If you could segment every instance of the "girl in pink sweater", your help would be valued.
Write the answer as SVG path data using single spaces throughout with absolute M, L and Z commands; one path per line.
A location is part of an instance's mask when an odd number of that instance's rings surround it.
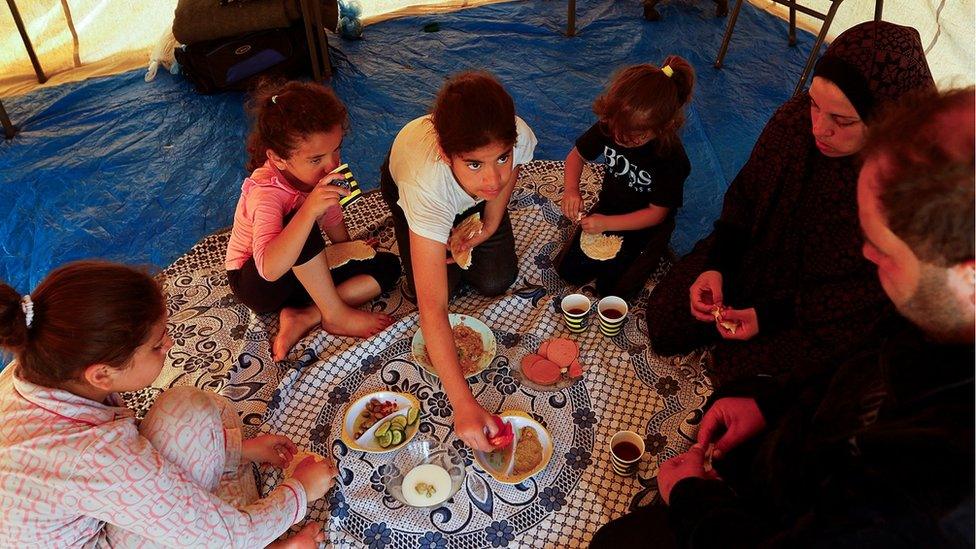
M 175 387 L 161 394 L 141 423 L 124 405 L 117 392 L 143 390 L 156 378 L 173 343 L 168 334 L 165 300 L 157 283 L 144 273 L 121 265 L 102 262 L 76 262 L 52 271 L 32 293 L 22 296 L 8 285 L 0 284 L 0 346 L 16 359 L 0 373 L 0 547 L 209 547 L 246 548 L 267 546 L 306 516 L 307 503 L 321 498 L 334 483 L 336 472 L 334 464 L 305 457 L 290 477 L 263 498 L 259 498 L 251 463 L 266 462 L 282 468 L 292 460 L 297 447 L 285 437 L 269 434 L 243 440 L 241 419 L 224 397 L 191 387 Z M 314 522 L 283 544 L 292 547 L 316 547 L 325 536 Z
M 282 85 L 265 85 L 252 97 L 249 110 L 255 122 L 248 140 L 249 168 L 254 172 L 244 180 L 225 261 L 231 290 L 248 307 L 258 313 L 280 311 L 279 333 L 272 345 L 272 358 L 280 361 L 307 332 L 320 323 L 328 333 L 366 338 L 386 328 L 392 321 L 389 316 L 356 308 L 394 287 L 401 273 L 398 256 L 383 252 L 366 261 L 352 261 L 332 270 L 327 261 L 322 230 L 332 244 L 350 240 L 338 200 L 349 191 L 332 183 L 343 179 L 343 175 L 330 173 L 340 165 L 340 149 L 348 123 L 346 108 L 330 89 L 317 84 L 293 81 Z

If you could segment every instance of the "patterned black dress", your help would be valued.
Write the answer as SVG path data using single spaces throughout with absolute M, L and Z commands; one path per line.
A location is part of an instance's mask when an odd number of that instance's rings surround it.
M 812 132 L 809 94 L 799 94 L 779 108 L 765 127 L 751 155 L 726 192 L 722 213 L 712 234 L 698 243 L 689 255 L 681 259 L 654 290 L 647 305 L 649 334 L 654 350 L 660 354 L 682 353 L 715 342 L 710 376 L 716 386 L 757 374 L 775 376 L 798 367 L 821 368 L 860 349 L 877 346 L 874 327 L 890 305 L 878 282 L 874 266 L 861 256 L 862 239 L 857 216 L 856 185 L 860 162 L 856 155 L 838 158 L 825 157 L 816 147 Z M 871 113 L 909 92 L 934 85 L 918 33 L 909 27 L 873 22 L 851 28 L 833 42 L 824 55 L 861 89 L 855 104 L 869 127 Z M 761 333 L 747 342 L 722 340 L 713 324 L 696 321 L 690 314 L 689 288 L 704 270 L 717 270 L 723 274 L 724 303 L 737 309 L 756 307 Z

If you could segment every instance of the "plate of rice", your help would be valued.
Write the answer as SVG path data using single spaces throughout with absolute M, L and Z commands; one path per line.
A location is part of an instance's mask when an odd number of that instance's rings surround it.
M 461 314 L 450 314 L 449 318 L 457 348 L 459 362 L 466 378 L 474 376 L 485 370 L 496 356 L 496 340 L 494 334 L 488 326 L 476 318 Z M 425 339 L 422 330 L 418 328 L 412 339 L 412 354 L 415 362 L 427 371 L 436 377 L 437 373 L 433 367 L 427 352 Z

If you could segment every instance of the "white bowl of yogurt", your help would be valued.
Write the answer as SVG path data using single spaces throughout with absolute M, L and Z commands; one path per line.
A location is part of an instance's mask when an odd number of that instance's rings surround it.
M 465 464 L 461 455 L 452 447 L 434 440 L 413 440 L 397 452 L 390 463 L 391 475 L 385 476 L 387 492 L 404 505 L 417 508 L 434 508 L 444 505 L 460 489 L 465 477 Z

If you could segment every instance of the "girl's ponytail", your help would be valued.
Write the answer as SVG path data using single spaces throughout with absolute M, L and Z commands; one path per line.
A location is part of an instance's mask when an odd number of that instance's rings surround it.
M 28 336 L 27 317 L 22 296 L 10 286 L 6 284 L 0 284 L 0 347 L 17 355 L 27 346 Z
M 686 105 L 691 99 L 695 81 L 695 73 L 693 68 L 687 60 L 677 55 L 670 55 L 663 61 L 662 68 L 670 67 L 672 73 L 670 78 L 676 87 L 677 99 L 682 106 Z

